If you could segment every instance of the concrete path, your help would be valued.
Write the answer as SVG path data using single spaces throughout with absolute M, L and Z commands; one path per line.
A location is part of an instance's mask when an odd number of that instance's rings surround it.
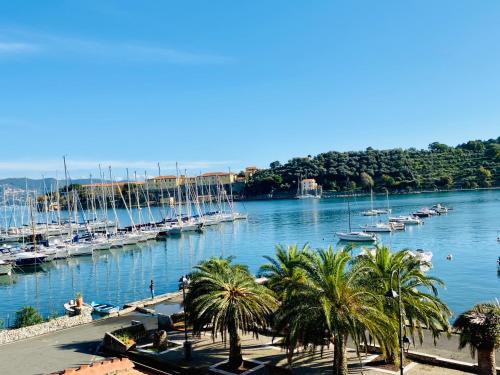
M 140 320 L 150 327 L 156 326 L 157 319 L 143 314 L 132 313 L 124 316 L 100 320 L 81 326 L 74 327 L 53 333 L 0 346 L 0 374 L 5 375 L 24 375 L 45 374 L 71 367 L 76 367 L 82 364 L 86 364 L 102 358 L 94 355 L 106 331 L 110 331 L 129 324 L 131 320 Z
M 129 324 L 131 320 L 140 320 L 145 324 L 147 329 L 156 328 L 157 322 L 156 317 L 135 312 L 123 316 L 100 320 L 84 325 L 29 339 L 6 345 L 0 346 L 0 375 L 25 375 L 44 374 L 70 367 L 76 367 L 81 364 L 86 364 L 102 358 L 94 355 L 105 333 Z M 424 344 L 409 349 L 417 351 L 466 362 L 474 362 L 467 349 L 458 352 L 458 337 L 454 335 L 449 340 L 445 335 L 439 339 L 437 347 L 434 347 L 431 336 L 426 337 Z M 214 351 L 224 350 L 215 356 L 224 360 L 226 348 L 218 348 L 217 340 L 214 344 L 210 337 L 205 337 L 203 345 L 209 345 L 213 357 Z M 252 354 L 256 357 L 265 356 L 262 347 L 263 341 L 271 339 L 262 337 L 256 348 L 259 351 Z M 422 373 L 437 373 L 429 366 L 421 367 Z M 252 345 L 246 348 L 243 342 L 244 352 L 252 352 Z M 269 354 L 279 354 L 273 349 Z M 301 371 L 308 373 L 305 365 Z M 311 358 L 307 358 L 306 362 L 310 364 Z M 448 374 L 456 374 L 451 370 Z M 279 363 L 281 359 L 276 358 Z

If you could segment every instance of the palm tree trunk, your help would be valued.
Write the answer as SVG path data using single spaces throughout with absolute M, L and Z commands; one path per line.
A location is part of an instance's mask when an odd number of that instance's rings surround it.
M 489 350 L 481 349 L 477 349 L 478 361 L 478 373 L 481 375 L 496 375 L 496 371 L 495 350 L 493 349 Z
M 228 365 L 232 370 L 238 369 L 242 365 L 243 361 L 241 347 L 241 343 L 240 338 L 238 334 L 237 328 L 234 326 L 228 328 L 230 346 L 229 351 L 229 358 Z
M 336 338 L 336 344 L 334 348 L 334 367 L 333 371 L 334 375 L 347 375 L 348 373 L 347 361 L 346 348 L 346 338 L 339 334 Z

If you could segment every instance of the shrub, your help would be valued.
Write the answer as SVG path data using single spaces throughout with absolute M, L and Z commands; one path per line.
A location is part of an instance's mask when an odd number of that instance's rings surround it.
M 20 310 L 16 312 L 16 317 L 14 327 L 17 328 L 25 327 L 41 323 L 44 321 L 42 317 L 34 307 L 30 306 L 25 306 Z

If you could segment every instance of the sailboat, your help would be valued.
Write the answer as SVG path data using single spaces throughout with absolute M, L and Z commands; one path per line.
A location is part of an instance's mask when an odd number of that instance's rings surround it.
M 390 223 L 384 223 L 380 222 L 378 223 L 374 223 L 372 218 L 370 224 L 365 224 L 360 226 L 361 229 L 365 232 L 390 232 L 394 229 L 393 228 Z M 373 192 L 371 189 L 371 195 L 370 193 L 371 199 L 371 208 L 369 212 L 374 213 L 377 215 L 379 210 L 374 210 L 373 207 Z M 375 216 L 373 215 L 368 215 L 371 216 Z
M 353 232 L 351 228 L 351 218 L 350 203 L 348 199 L 348 206 L 349 228 L 349 232 L 336 232 L 336 236 L 341 240 L 353 242 L 374 242 L 378 239 L 375 234 L 363 232 Z

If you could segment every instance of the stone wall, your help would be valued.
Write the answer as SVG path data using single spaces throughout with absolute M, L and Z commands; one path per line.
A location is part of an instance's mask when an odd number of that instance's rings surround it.
M 64 316 L 56 318 L 47 322 L 27 327 L 16 329 L 0 330 L 0 345 L 9 343 L 24 339 L 33 337 L 83 324 L 91 322 L 92 318 L 90 314 L 82 314 L 74 317 Z

